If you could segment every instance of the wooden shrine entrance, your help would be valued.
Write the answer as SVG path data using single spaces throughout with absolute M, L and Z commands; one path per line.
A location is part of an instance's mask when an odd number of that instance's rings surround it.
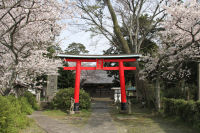
M 70 62 L 76 62 L 76 66 L 74 67 L 64 67 L 64 70 L 76 70 L 75 87 L 74 96 L 75 102 L 74 107 L 74 111 L 78 111 L 79 109 L 79 96 L 80 82 L 80 78 L 81 70 L 118 70 L 119 72 L 120 79 L 121 97 L 121 110 L 126 110 L 126 102 L 127 102 L 126 98 L 125 81 L 124 74 L 124 70 L 136 70 L 136 67 L 125 67 L 123 63 L 126 62 L 133 62 L 137 60 L 140 56 L 141 55 L 71 55 L 59 54 L 58 57 L 63 58 L 64 58 L 65 61 Z M 104 67 L 104 62 L 118 62 L 119 66 L 117 67 Z M 96 67 L 82 67 L 81 64 L 83 62 L 96 62 Z

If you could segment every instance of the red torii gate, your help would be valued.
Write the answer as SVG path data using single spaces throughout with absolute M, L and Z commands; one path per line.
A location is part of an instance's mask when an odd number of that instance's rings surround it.
M 78 111 L 79 109 L 79 96 L 80 82 L 80 78 L 81 70 L 119 70 L 120 79 L 121 97 L 121 110 L 126 110 L 126 102 L 127 102 L 126 98 L 125 81 L 124 74 L 124 70 L 136 70 L 136 67 L 125 67 L 123 63 L 126 62 L 133 62 L 137 60 L 142 55 L 71 55 L 59 54 L 58 57 L 63 58 L 64 58 L 65 61 L 72 62 L 76 62 L 76 66 L 74 67 L 64 67 L 64 70 L 76 70 L 75 87 L 74 96 L 75 102 L 74 107 L 74 111 Z M 96 62 L 96 67 L 83 67 L 81 66 L 81 62 Z M 116 67 L 104 67 L 104 62 L 118 62 L 120 66 Z

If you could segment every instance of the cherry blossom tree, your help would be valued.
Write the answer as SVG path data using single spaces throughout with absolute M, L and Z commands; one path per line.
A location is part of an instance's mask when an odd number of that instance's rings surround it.
M 45 55 L 47 47 L 52 44 L 56 37 L 59 33 L 61 29 L 65 25 L 58 21 L 68 18 L 71 16 L 72 11 L 67 8 L 71 4 L 67 1 L 60 2 L 53 0 L 1 0 L 0 7 L 0 67 L 0 83 L 1 93 L 8 94 L 12 91 L 14 91 L 14 83 L 19 82 L 26 83 L 28 84 L 34 81 L 35 77 L 42 74 L 51 72 L 55 72 L 60 63 L 58 61 L 47 58 Z
M 8 80 L 12 77 L 13 71 L 10 70 L 14 64 L 15 67 L 15 74 L 17 75 L 13 82 L 13 84 L 21 84 L 29 86 L 30 84 L 32 87 L 36 87 L 36 82 L 37 84 L 36 78 L 44 74 L 57 74 L 57 67 L 58 67 L 62 65 L 60 60 L 55 60 L 49 59 L 49 58 L 44 56 L 45 53 L 48 53 L 44 50 L 34 50 L 36 51 L 32 51 L 31 55 L 26 58 L 21 58 L 17 66 L 14 62 L 13 64 L 13 58 L 10 53 L 4 54 L 3 56 L 0 64 L 1 68 L 1 72 L 0 74 L 3 76 L 0 78 L 1 88 L 10 88 L 10 80 Z M 10 91 L 14 92 L 14 90 L 5 90 L 7 91 L 3 94 L 10 92 Z M 11 86 L 14 87 L 14 85 Z
M 200 55 L 200 48 L 199 50 L 200 44 L 200 7 L 199 3 L 195 0 L 190 0 L 182 2 L 175 0 L 170 0 L 168 5 L 163 7 L 168 15 L 166 19 L 162 24 L 162 25 L 165 30 L 161 32 L 160 40 L 161 40 L 159 53 L 154 57 L 147 57 L 147 63 L 145 69 L 143 70 L 148 76 L 152 76 L 156 79 L 157 97 L 157 105 L 160 109 L 160 79 L 166 77 L 170 79 L 175 78 L 184 78 L 191 73 L 186 69 L 181 69 L 182 64 L 186 61 L 193 59 L 193 57 Z

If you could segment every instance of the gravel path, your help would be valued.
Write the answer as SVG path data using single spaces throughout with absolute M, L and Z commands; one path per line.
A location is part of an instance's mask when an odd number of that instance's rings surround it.
M 79 131 L 79 129 L 66 124 L 66 123 L 61 120 L 58 120 L 54 119 L 42 114 L 42 112 L 38 111 L 37 111 L 33 113 L 30 117 L 34 119 L 35 119 L 36 123 L 43 129 L 48 133 L 78 133 Z
M 113 121 L 109 113 L 109 106 L 110 101 L 107 101 L 103 99 L 104 100 L 98 99 L 96 99 L 92 104 L 92 113 L 91 117 L 88 122 L 88 123 L 85 128 L 85 133 L 117 133 L 117 131 Z
M 36 120 L 37 124 L 42 128 L 48 133 L 117 133 L 117 131 L 114 123 L 109 113 L 109 101 L 105 99 L 95 99 L 92 103 L 92 112 L 91 116 L 88 121 L 88 122 L 85 126 L 81 127 L 76 127 L 66 123 L 65 121 L 59 120 L 54 119 L 47 116 L 43 114 L 39 111 L 34 112 L 30 117 Z

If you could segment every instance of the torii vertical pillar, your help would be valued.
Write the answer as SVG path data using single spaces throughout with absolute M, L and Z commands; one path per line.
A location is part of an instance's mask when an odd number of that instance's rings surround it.
M 80 85 L 80 81 L 81 67 L 81 61 L 77 61 L 76 64 L 76 73 L 75 84 L 74 97 L 75 101 L 74 106 L 74 111 L 79 111 L 79 95 Z
M 126 96 L 125 83 L 124 72 L 124 68 L 123 61 L 119 61 L 119 71 L 120 81 L 121 95 L 121 110 L 126 110 L 126 101 L 127 103 Z

